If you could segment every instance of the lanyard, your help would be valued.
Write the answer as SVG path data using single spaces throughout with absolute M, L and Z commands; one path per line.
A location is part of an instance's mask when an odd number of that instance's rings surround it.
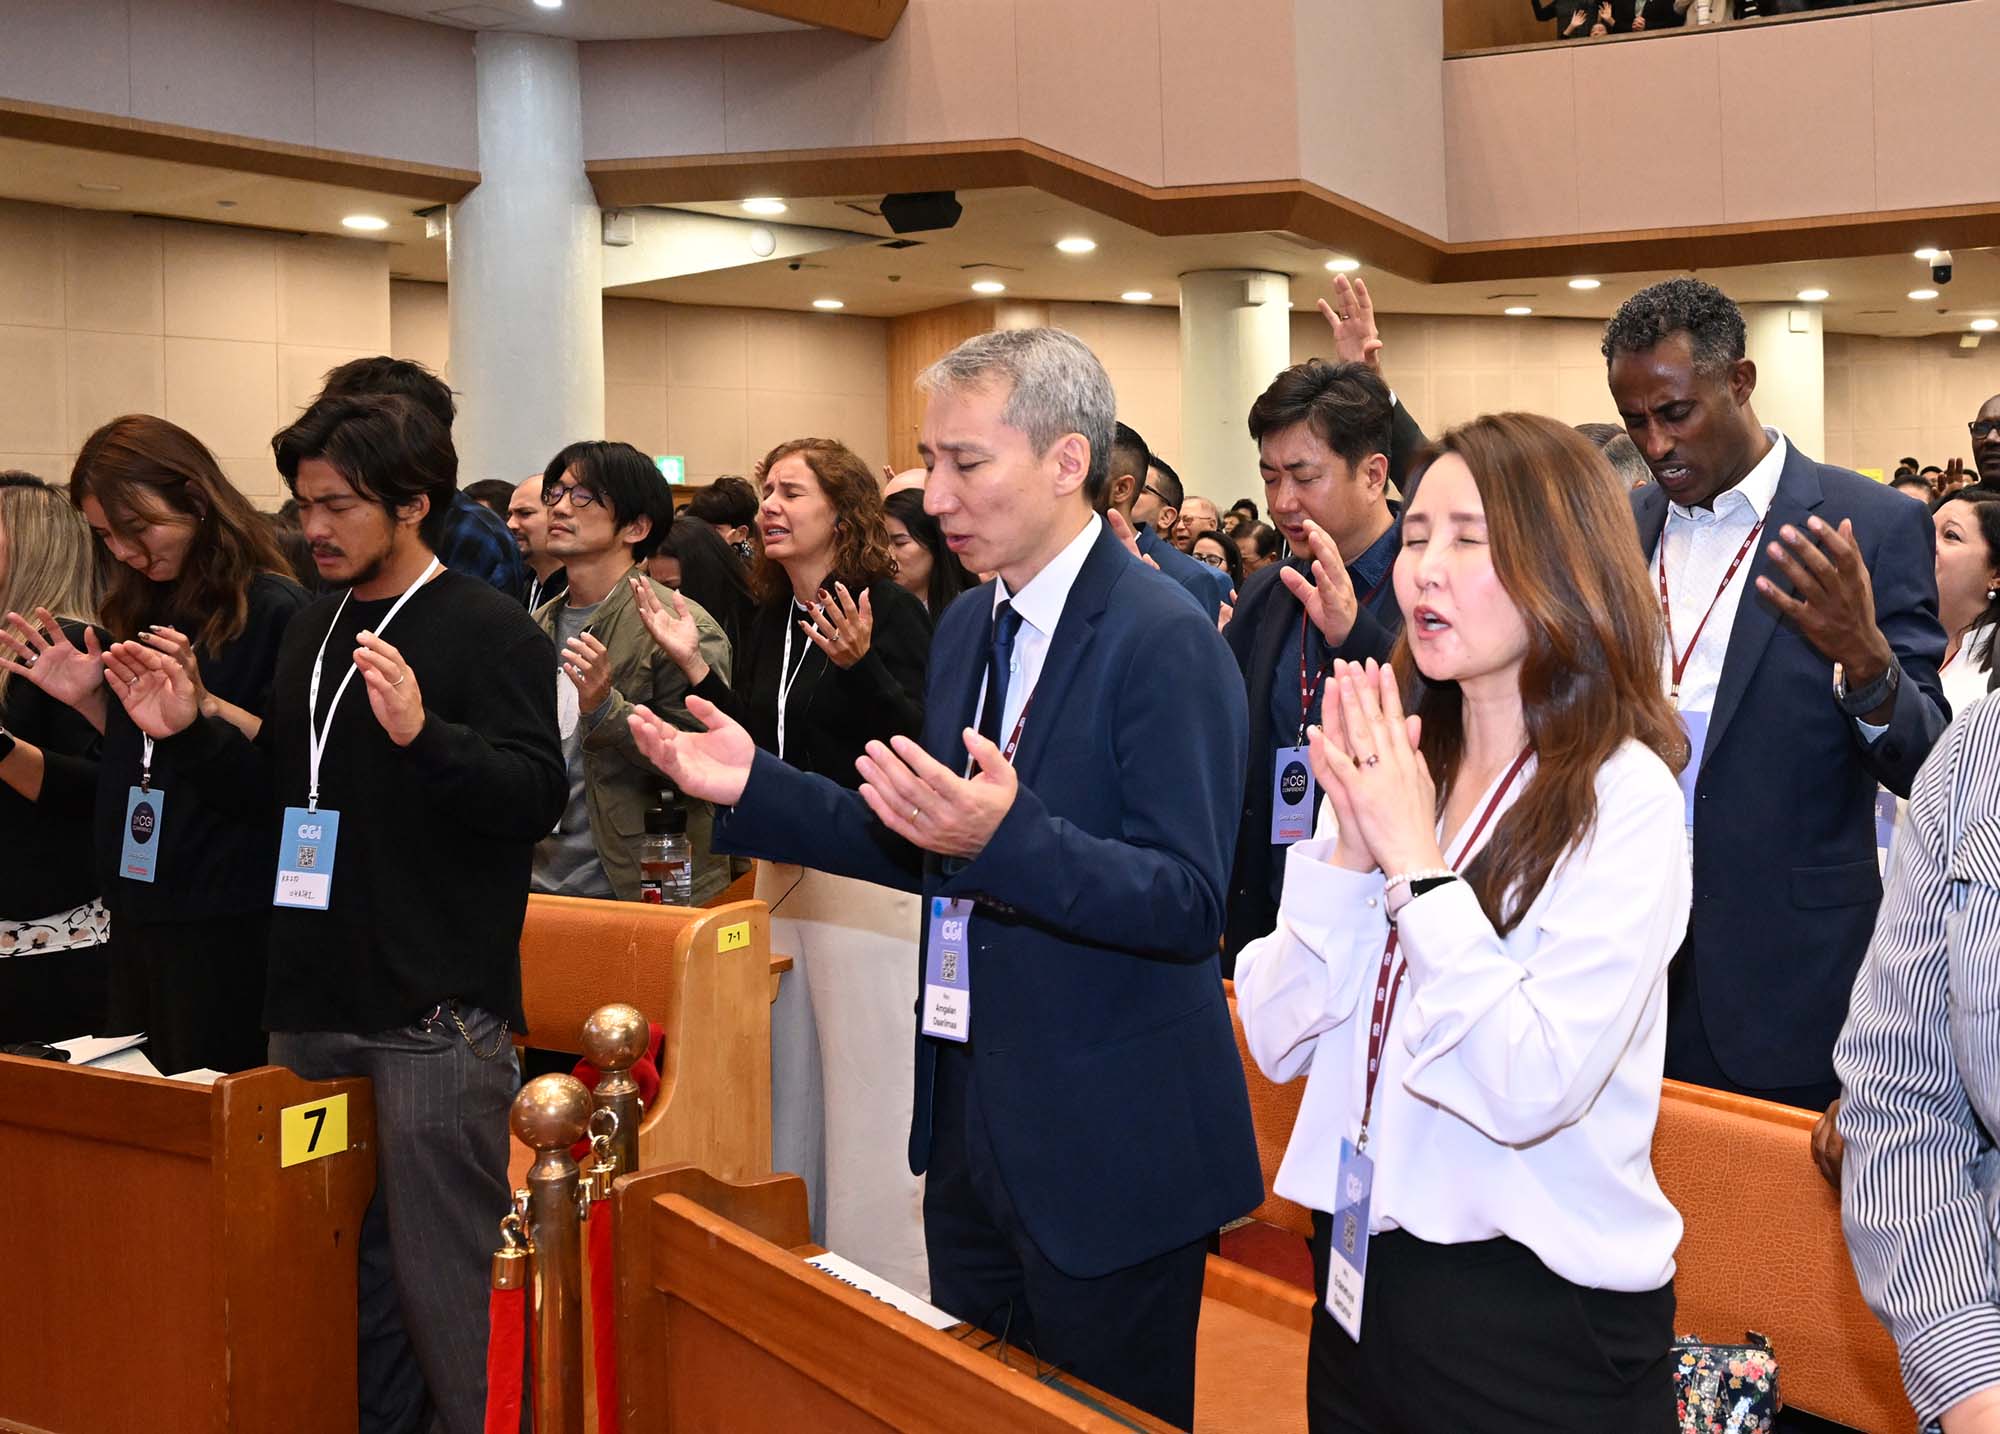
M 142 756 L 141 791 L 150 791 L 150 775 L 155 749 L 155 740 L 152 736 L 142 733 Z
M 316 654 L 310 677 L 308 706 L 309 772 L 308 811 L 316 814 L 320 770 L 334 718 L 342 698 L 358 667 L 351 661 L 329 705 L 323 722 L 316 722 L 314 715 L 320 689 L 324 654 L 332 631 L 336 626 L 353 589 L 349 589 L 343 596 Z M 442 563 L 434 556 L 426 569 L 398 598 L 374 630 L 378 636 L 383 633 L 410 598 L 442 568 Z
M 793 598 L 786 614 L 785 634 L 777 699 L 777 757 L 784 760 L 786 743 L 787 710 L 790 693 L 811 654 L 809 650 L 802 653 L 797 669 L 793 669 L 791 661 L 794 623 L 794 610 L 805 611 Z
M 1715 593 L 1684 650 L 1676 651 L 1674 647 L 1673 628 L 1666 567 L 1666 534 L 1663 528 L 1659 545 L 1658 562 L 1658 579 L 1662 614 L 1665 622 L 1671 667 L 1670 700 L 1677 708 L 1682 681 L 1705 626 L 1761 531 L 1767 515 L 1760 515 L 1729 565 Z
M 1392 924 L 1385 946 L 1375 991 L 1367 1048 L 1364 1106 L 1357 1148 L 1365 1150 L 1374 1097 L 1379 1076 L 1380 1064 L 1407 963 L 1397 968 L 1395 961 L 1399 932 Z M 1524 749 L 1504 775 L 1477 821 L 1459 843 L 1458 855 L 1446 864 L 1456 870 L 1479 839 L 1528 761 L 1532 749 Z

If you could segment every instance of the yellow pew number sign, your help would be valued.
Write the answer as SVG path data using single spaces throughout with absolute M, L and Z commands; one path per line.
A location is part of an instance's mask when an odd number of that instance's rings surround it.
M 721 928 L 717 935 L 717 951 L 722 952 L 749 947 L 751 930 L 750 923 L 746 921 L 737 923 Z
M 283 1108 L 280 1113 L 281 1123 L 280 1133 L 281 1167 L 288 1167 L 344 1152 L 348 1147 L 348 1095 L 343 1093 L 320 1100 Z

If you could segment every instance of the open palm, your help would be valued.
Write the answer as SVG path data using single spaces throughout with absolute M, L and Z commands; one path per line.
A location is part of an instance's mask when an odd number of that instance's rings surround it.
M 85 648 L 79 649 L 46 609 L 37 609 L 33 625 L 16 612 L 6 614 L 6 628 L 0 628 L 0 645 L 15 659 L 4 664 L 13 672 L 28 679 L 49 696 L 74 708 L 90 700 L 103 684 L 104 664 L 93 630 L 85 628 Z
M 632 583 L 636 609 L 649 635 L 668 658 L 684 670 L 692 665 L 699 652 L 700 634 L 695 620 L 678 591 L 669 589 L 670 607 L 661 601 L 649 582 L 635 577 Z
M 686 702 L 690 713 L 706 726 L 703 732 L 687 732 L 673 726 L 645 707 L 636 708 L 629 720 L 639 751 L 689 797 L 725 806 L 735 805 L 745 788 L 757 747 L 746 730 L 704 699 L 690 695 Z
M 110 684 L 134 724 L 146 735 L 159 739 L 169 738 L 192 725 L 199 713 L 197 692 L 183 665 L 173 657 L 134 641 L 114 644 L 105 654 L 105 668 Z

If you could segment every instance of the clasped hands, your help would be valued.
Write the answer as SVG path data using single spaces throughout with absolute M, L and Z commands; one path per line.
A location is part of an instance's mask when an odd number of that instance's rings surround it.
M 1014 802 L 1019 778 L 996 744 L 967 728 L 963 740 L 977 771 L 964 778 L 929 755 L 915 740 L 904 736 L 869 743 L 855 766 L 864 779 L 859 793 L 881 824 L 914 845 L 937 855 L 970 860 L 982 851 Z M 757 748 L 746 730 L 704 699 L 689 695 L 687 709 L 705 728 L 697 733 L 678 729 L 649 709 L 637 707 L 628 719 L 639 751 L 688 796 L 720 805 L 735 806 L 745 790 Z
M 1421 718 L 1404 714 L 1394 671 L 1370 659 L 1365 665 L 1336 659 L 1322 698 L 1320 724 L 1308 729 L 1309 755 L 1315 776 L 1331 803 L 1339 828 L 1331 863 L 1356 872 L 1380 871 L 1386 876 L 1445 867 L 1436 832 L 1436 787 L 1420 748 Z

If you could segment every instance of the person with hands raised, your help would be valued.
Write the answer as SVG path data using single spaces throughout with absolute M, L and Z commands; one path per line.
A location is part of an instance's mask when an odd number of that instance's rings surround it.
M 1238 953 L 1235 987 L 1249 1052 L 1270 1079 L 1308 1081 L 1274 1190 L 1313 1209 L 1316 1294 L 1304 1396 L 1312 1430 L 1672 1431 L 1673 1271 L 1682 1222 L 1654 1180 L 1650 1160 L 1664 1053 L 1667 967 L 1688 920 L 1689 880 L 1674 773 L 1687 749 L 1654 675 L 1661 622 L 1630 534 L 1624 487 L 1588 441 L 1549 418 L 1505 413 L 1448 432 L 1403 516 L 1393 583 L 1406 623 L 1390 664 L 1335 660 L 1306 745 L 1326 798 L 1315 835 L 1291 850 L 1275 930 Z

